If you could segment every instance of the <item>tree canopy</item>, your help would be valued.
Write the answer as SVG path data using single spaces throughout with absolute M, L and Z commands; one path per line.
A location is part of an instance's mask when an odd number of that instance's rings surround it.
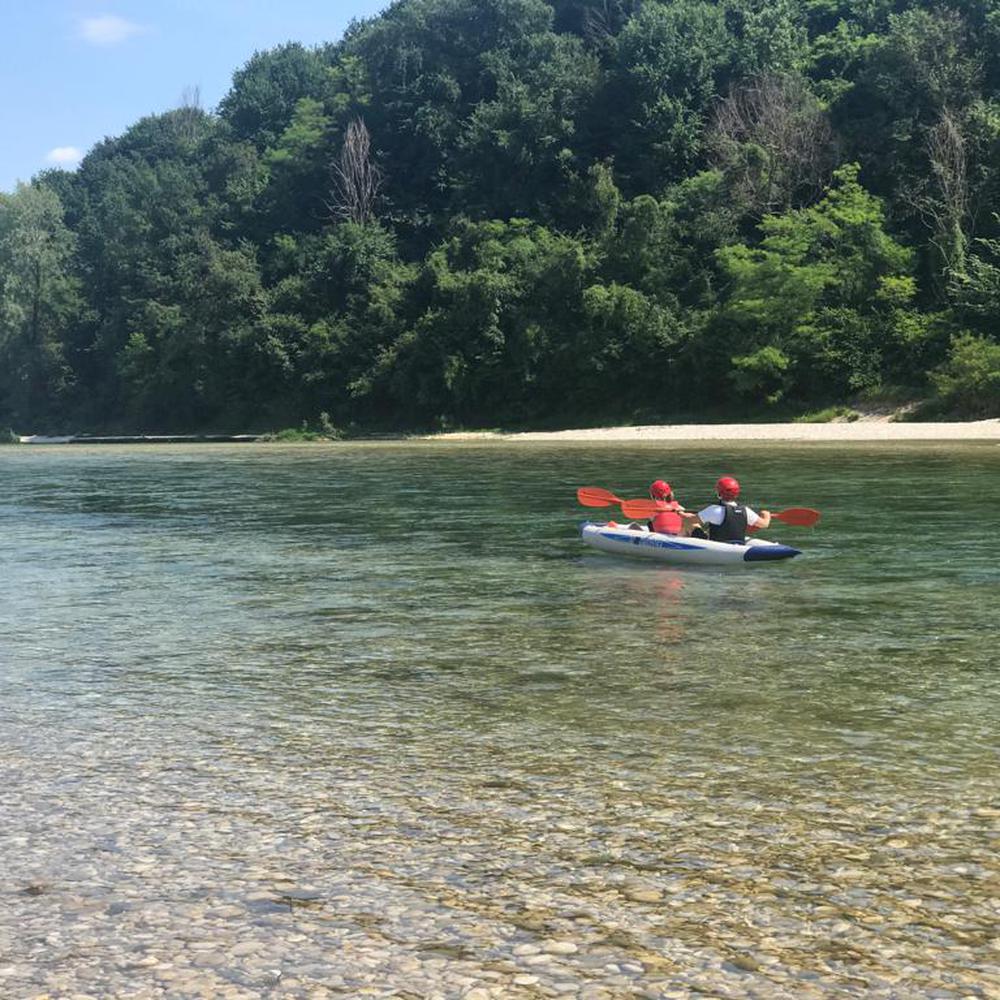
M 293 43 L 253 55 L 213 113 L 190 105 L 144 119 L 91 149 L 76 172 L 46 171 L 0 200 L 0 421 L 34 429 L 242 430 L 321 421 L 362 428 L 545 423 L 802 410 L 868 395 L 935 397 L 946 411 L 978 416 L 1000 413 L 1000 0 L 808 0 L 396 0 L 381 16 L 353 24 L 341 40 L 312 49 Z

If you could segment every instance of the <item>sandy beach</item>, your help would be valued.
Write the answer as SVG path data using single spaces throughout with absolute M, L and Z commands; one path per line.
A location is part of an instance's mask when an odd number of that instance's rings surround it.
M 907 423 L 875 418 L 851 422 L 797 423 L 641 425 L 567 430 L 549 432 L 454 432 L 430 436 L 435 440 L 497 440 L 511 442 L 581 442 L 736 441 L 837 442 L 979 441 L 988 440 L 1000 441 L 1000 419 L 960 422 Z
M 995 441 L 1000 443 L 1000 419 L 960 422 L 896 422 L 885 416 L 867 416 L 852 422 L 802 423 L 657 424 L 524 432 L 460 431 L 420 435 L 401 435 L 403 440 L 472 442 L 476 441 L 521 442 L 700 442 L 704 441 L 843 442 Z M 101 437 L 22 435 L 19 442 L 31 445 L 81 444 L 124 444 L 249 443 L 257 439 L 257 434 L 224 435 Z

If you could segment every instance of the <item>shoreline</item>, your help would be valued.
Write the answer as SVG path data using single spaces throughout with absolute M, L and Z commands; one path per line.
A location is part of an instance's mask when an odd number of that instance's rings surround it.
M 743 424 L 669 424 L 507 433 L 490 431 L 468 432 L 451 432 L 422 436 L 420 440 L 439 441 L 573 442 L 694 442 L 709 441 L 820 442 L 993 441 L 1000 442 L 1000 418 L 966 422 L 901 423 L 883 419 L 862 419 L 855 422 Z
M 725 442 L 849 443 L 950 441 L 957 442 L 993 441 L 1000 444 L 1000 418 L 963 422 L 896 422 L 884 417 L 872 417 L 850 422 L 802 423 L 653 424 L 569 429 L 554 431 L 456 431 L 424 434 L 373 435 L 342 439 L 342 443 L 446 442 L 560 443 Z M 341 443 L 329 440 L 293 442 L 261 441 L 263 434 L 189 435 L 50 436 L 44 435 L 19 435 L 19 444 L 26 445 L 219 444 L 310 444 Z

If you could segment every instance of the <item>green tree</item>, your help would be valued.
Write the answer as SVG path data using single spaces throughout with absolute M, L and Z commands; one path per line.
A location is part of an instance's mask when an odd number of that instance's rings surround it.
M 617 213 L 617 224 L 604 242 L 603 275 L 619 283 L 631 285 L 657 301 L 674 308 L 677 303 L 690 309 L 712 307 L 718 301 L 719 272 L 714 251 L 737 240 L 737 220 L 724 177 L 717 171 L 704 171 L 668 189 L 661 201 L 645 194 L 624 203 Z
M 231 179 L 242 185 L 253 176 L 253 161 L 248 167 L 241 146 L 227 146 L 218 133 L 218 124 L 207 116 L 185 110 L 142 120 L 119 139 L 106 141 L 87 156 L 76 177 L 78 258 L 89 308 L 72 357 L 88 407 L 82 416 L 92 424 L 123 417 L 133 425 L 186 429 L 217 420 L 232 407 L 231 393 L 221 380 L 232 373 L 226 359 L 228 338 L 245 325 L 256 323 L 262 300 L 255 248 L 238 238 L 234 217 L 223 200 Z
M 329 80 L 329 62 L 321 51 L 308 49 L 297 43 L 289 43 L 268 51 L 255 53 L 248 63 L 234 74 L 232 88 L 219 104 L 220 117 L 230 126 L 235 138 L 251 141 L 261 150 L 274 146 L 292 122 L 300 99 L 321 97 Z
M 942 403 L 963 416 L 978 418 L 1000 416 L 1000 345 L 993 339 L 965 333 L 954 337 L 948 357 L 932 374 L 932 381 Z
M 877 384 L 881 372 L 880 321 L 884 281 L 905 276 L 912 266 L 912 253 L 886 233 L 884 207 L 858 183 L 858 165 L 848 165 L 834 172 L 834 184 L 816 206 L 765 218 L 760 227 L 762 237 L 759 247 L 737 244 L 717 251 L 720 264 L 732 285 L 720 317 L 733 349 L 737 385 L 775 401 L 789 388 L 805 399 L 840 394 Z M 762 387 L 776 383 L 769 392 Z M 752 381 L 761 374 L 765 381 Z
M 1000 314 L 1000 240 L 979 239 L 962 272 L 952 276 L 952 297 L 967 319 L 980 325 L 992 326 Z
M 461 154 L 470 118 L 482 104 L 497 100 L 499 69 L 531 46 L 534 38 L 550 31 L 553 9 L 540 0 L 414 0 L 392 5 L 382 17 L 359 26 L 345 38 L 341 52 L 359 60 L 367 69 L 369 90 L 377 96 L 364 115 L 389 178 L 386 191 L 399 222 L 432 239 L 446 228 L 448 217 L 461 211 L 458 198 L 477 196 L 488 203 L 492 196 L 486 183 L 471 191 L 460 176 Z M 477 169 L 488 167 L 480 158 Z M 518 127 L 532 128 L 528 121 Z
M 263 162 L 269 171 L 269 182 L 258 203 L 274 230 L 318 231 L 330 217 L 328 202 L 330 162 L 333 156 L 332 122 L 321 101 L 311 97 L 302 97 L 296 104 L 290 122 L 274 145 L 263 154 Z
M 367 380 L 372 392 L 387 392 L 401 418 L 426 422 L 441 418 L 472 424 L 524 421 L 554 408 L 565 396 L 568 366 L 578 363 L 568 332 L 579 328 L 583 291 L 591 265 L 585 247 L 571 237 L 555 234 L 524 219 L 501 222 L 459 224 L 457 233 L 429 255 L 413 285 L 415 316 L 396 340 L 383 351 Z
M 865 48 L 863 65 L 859 67 L 853 84 L 834 105 L 832 118 L 863 165 L 871 189 L 892 199 L 897 216 L 905 221 L 910 239 L 926 244 L 925 267 L 930 286 L 943 298 L 949 272 L 961 273 L 971 225 L 969 210 L 970 185 L 984 182 L 974 106 L 983 89 L 983 64 L 961 11 L 945 7 L 930 9 L 916 6 L 887 16 L 885 32 Z
M 73 271 L 75 238 L 65 224 L 63 208 L 56 192 L 45 185 L 19 185 L 12 195 L 0 195 L 0 401 L 0 406 L 8 418 L 16 422 L 45 421 L 63 411 L 72 385 L 72 374 L 66 362 L 63 346 L 69 325 L 78 319 L 82 308 L 78 282 Z
M 701 163 L 705 122 L 733 59 L 733 39 L 727 28 L 724 8 L 704 0 L 682 0 L 669 4 L 648 2 L 629 20 L 617 38 L 608 86 L 604 91 L 601 110 L 605 125 L 604 137 L 628 193 L 659 192 L 670 183 L 683 179 Z
M 613 283 L 609 285 L 592 285 L 583 292 L 581 332 L 574 339 L 575 363 L 570 370 L 573 377 L 566 389 L 572 412 L 587 412 L 619 418 L 630 417 L 638 412 L 657 417 L 676 404 L 678 375 L 677 357 L 674 349 L 682 333 L 675 311 L 629 286 Z
M 548 222 L 563 221 L 567 208 L 562 192 L 569 175 L 580 166 L 580 146 L 590 138 L 579 134 L 600 84 L 599 64 L 578 39 L 546 32 L 535 36 L 514 49 L 498 50 L 483 56 L 484 71 L 493 79 L 493 96 L 472 109 L 458 143 L 459 158 L 456 166 L 455 193 L 463 212 L 475 218 L 507 218 L 532 215 Z

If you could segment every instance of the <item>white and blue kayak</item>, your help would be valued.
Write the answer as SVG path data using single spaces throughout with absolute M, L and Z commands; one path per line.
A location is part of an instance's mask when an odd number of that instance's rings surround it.
M 584 522 L 581 527 L 581 537 L 584 542 L 602 551 L 620 555 L 653 559 L 672 564 L 717 566 L 744 563 L 750 564 L 788 559 L 801 554 L 796 548 L 763 539 L 751 538 L 742 544 L 721 542 L 633 529 L 622 526 L 610 526 L 606 523 Z

